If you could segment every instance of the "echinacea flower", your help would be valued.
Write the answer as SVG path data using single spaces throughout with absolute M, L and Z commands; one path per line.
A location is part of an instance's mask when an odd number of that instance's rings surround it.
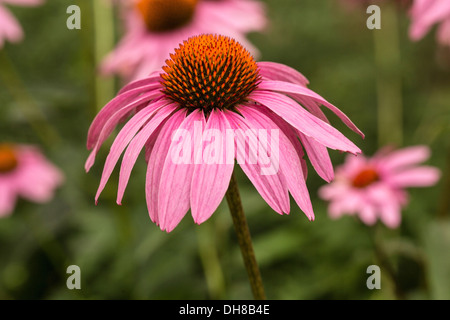
M 405 189 L 409 187 L 423 187 L 435 185 L 440 175 L 439 169 L 424 165 L 418 166 L 418 164 L 428 159 L 431 151 L 425 146 L 414 146 L 392 151 L 383 148 L 371 158 L 360 155 L 356 156 L 348 155 L 344 164 L 336 169 L 336 178 L 332 183 L 319 188 L 319 197 L 330 202 L 328 212 L 333 219 L 345 214 L 357 214 L 364 224 L 373 225 L 379 218 L 387 227 L 396 228 L 401 222 L 401 209 L 407 204 L 408 196 Z
M 430 30 L 434 25 L 438 24 L 436 36 L 438 42 L 442 45 L 450 46 L 450 1 L 446 0 L 414 0 L 414 2 L 410 12 L 411 22 L 409 30 L 409 36 L 413 41 L 417 41 L 423 38 Z
M 308 81 L 302 74 L 285 65 L 269 62 L 256 62 L 248 51 L 234 39 L 220 35 L 199 35 L 188 39 L 171 55 L 163 69 L 145 78 L 126 85 L 115 98 L 102 109 L 93 121 L 88 134 L 87 147 L 92 151 L 86 163 L 86 170 L 90 169 L 100 147 L 120 121 L 133 114 L 120 131 L 114 141 L 107 157 L 96 198 L 96 202 L 125 148 L 120 171 L 117 201 L 120 205 L 133 167 L 142 148 L 146 149 L 147 170 L 145 192 L 150 219 L 168 232 L 174 229 L 190 208 L 195 223 L 200 224 L 209 218 L 219 205 L 228 187 L 236 159 L 244 172 L 270 207 L 280 214 L 290 213 L 289 192 L 310 221 L 315 218 L 305 181 L 306 169 L 302 145 L 319 175 L 327 181 L 333 180 L 333 169 L 326 147 L 356 154 L 361 151 L 358 147 L 330 124 L 319 106 L 323 105 L 333 111 L 348 127 L 362 135 L 358 128 L 340 110 L 306 87 Z M 256 152 L 254 148 L 260 138 L 266 142 L 274 137 L 275 142 L 269 146 L 260 143 Z M 237 136 L 244 133 L 244 138 L 230 141 L 226 138 L 230 132 Z M 267 157 L 276 170 L 264 173 Z M 183 154 L 183 162 L 173 155 L 179 152 Z M 242 162 L 242 153 L 253 152 Z M 193 140 L 197 147 L 188 144 Z M 268 130 L 272 138 L 265 134 Z
M 8 4 L 20 6 L 34 6 L 42 4 L 44 0 L 0 0 L 0 48 L 2 48 L 4 44 L 5 40 L 15 43 L 21 41 L 24 37 L 22 28 L 16 19 L 9 10 L 7 10 L 4 4 Z
M 55 188 L 59 186 L 64 180 L 62 172 L 45 158 L 37 147 L 27 145 L 5 144 L 0 144 L 0 217 L 11 214 L 15 206 L 18 197 L 22 197 L 30 201 L 38 203 L 48 202 L 53 196 Z
M 99 70 L 105 75 L 118 74 L 127 82 L 145 77 L 155 70 L 161 69 L 170 52 L 186 39 L 192 36 L 207 33 L 228 35 L 241 43 L 253 53 L 258 51 L 245 37 L 247 33 L 262 30 L 266 24 L 265 10 L 261 2 L 253 0 L 129 0 L 124 7 L 125 33 L 116 48 L 106 56 Z

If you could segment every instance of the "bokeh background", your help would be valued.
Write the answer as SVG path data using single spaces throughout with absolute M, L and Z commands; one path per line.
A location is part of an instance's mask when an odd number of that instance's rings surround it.
M 88 155 L 85 145 L 88 127 L 96 113 L 120 88 L 120 80 L 98 76 L 98 63 L 120 38 L 121 24 L 114 9 L 99 0 L 47 0 L 44 6 L 33 8 L 10 7 L 22 24 L 27 35 L 21 44 L 7 44 L 0 52 L 0 140 L 39 145 L 49 159 L 64 171 L 66 181 L 51 202 L 40 205 L 20 200 L 13 215 L 0 219 L 0 299 L 252 299 L 251 292 L 226 202 L 222 203 L 211 219 L 199 226 L 187 215 L 173 232 L 166 234 L 150 221 L 146 207 L 144 190 L 145 162 L 141 157 L 133 172 L 121 207 L 115 204 L 118 174 L 116 169 L 96 207 L 94 197 L 111 140 L 101 150 L 92 171 L 85 174 L 84 163 Z M 333 221 L 327 215 L 327 205 L 317 197 L 317 189 L 325 183 L 310 167 L 307 181 L 316 215 L 316 220 L 311 223 L 293 202 L 291 215 L 281 217 L 270 209 L 244 175 L 237 169 L 242 197 L 268 299 L 450 299 L 450 215 L 449 211 L 450 107 L 450 50 L 437 45 L 433 31 L 419 42 L 411 42 L 407 35 L 410 22 L 405 8 L 388 1 L 382 4 L 382 22 L 380 31 L 366 28 L 366 6 L 349 8 L 337 0 L 265 0 L 270 25 L 264 33 L 248 35 L 261 52 L 260 60 L 274 61 L 286 64 L 302 72 L 310 81 L 310 87 L 345 112 L 366 135 L 365 141 L 349 130 L 332 113 L 327 113 L 333 124 L 370 156 L 385 143 L 400 147 L 425 143 L 432 149 L 432 157 L 426 163 L 440 168 L 443 174 L 438 184 L 430 188 L 410 189 L 410 203 L 403 211 L 402 225 L 394 231 L 380 224 L 369 227 L 349 215 Z M 373 263 L 381 267 L 381 290 L 368 290 L 366 268 Z M 81 30 L 68 30 L 66 9 L 71 3 L 81 7 Z M 68 290 L 66 267 L 77 264 L 81 270 L 81 290 Z M 330 150 L 334 165 L 342 164 L 344 155 Z

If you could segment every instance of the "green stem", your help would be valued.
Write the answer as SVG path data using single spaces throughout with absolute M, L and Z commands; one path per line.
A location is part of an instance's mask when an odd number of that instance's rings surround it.
M 220 263 L 215 238 L 216 240 L 216 230 L 209 224 L 203 224 L 201 228 L 198 228 L 197 233 L 199 255 L 201 260 L 205 275 L 210 298 L 215 300 L 223 298 L 225 290 L 225 282 L 223 272 Z
M 401 59 L 398 30 L 398 20 L 396 8 L 393 4 L 386 3 L 382 8 L 382 14 L 381 29 L 371 31 L 373 34 L 375 55 L 376 71 L 378 125 L 378 143 L 380 147 L 390 144 L 394 144 L 398 146 L 402 145 L 403 136 L 402 103 L 401 75 L 400 71 Z
M 233 173 L 226 195 L 226 198 L 229 206 L 241 252 L 248 275 L 253 295 L 256 300 L 265 300 L 266 298 L 260 273 L 253 248 L 252 242 L 249 229 L 243 209 L 237 182 L 237 181 Z

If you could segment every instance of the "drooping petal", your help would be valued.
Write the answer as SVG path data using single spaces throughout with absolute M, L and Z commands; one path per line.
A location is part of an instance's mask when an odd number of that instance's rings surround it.
M 125 116 L 127 112 L 132 112 L 134 108 L 140 105 L 151 101 L 161 93 L 157 90 L 160 86 L 152 83 L 150 88 L 146 86 L 144 89 L 141 87 L 130 90 L 116 97 L 103 107 L 94 119 L 88 131 L 87 148 L 92 149 L 99 139 L 99 137 L 106 124 L 116 112 L 123 110 L 120 116 L 115 119 L 114 124 L 117 124 L 120 119 Z
M 117 203 L 120 205 L 133 167 L 139 155 L 145 144 L 148 140 L 152 134 L 158 127 L 177 107 L 177 105 L 173 103 L 162 107 L 157 112 L 145 125 L 133 139 L 128 146 L 123 158 L 119 178 L 118 190 L 117 199 Z
M 117 136 L 114 141 L 111 147 L 105 163 L 99 187 L 96 194 L 95 198 L 97 203 L 99 197 L 107 182 L 114 168 L 122 153 L 128 144 L 131 140 L 141 128 L 152 116 L 158 109 L 148 108 L 138 113 L 134 116 L 126 123 Z
M 301 166 L 301 163 L 298 154 L 290 140 L 284 133 L 270 118 L 266 117 L 263 113 L 259 112 L 257 108 L 248 106 L 247 107 L 238 109 L 243 116 L 250 127 L 257 128 L 263 128 L 266 130 L 277 130 L 279 141 L 277 141 L 275 145 L 271 144 L 275 141 L 270 142 L 271 155 L 270 158 L 279 158 L 274 160 L 278 163 L 279 169 L 279 173 L 285 177 L 281 181 L 286 181 L 286 185 L 297 204 L 310 220 L 314 220 L 314 214 L 311 202 Z M 278 151 L 275 152 L 274 148 L 278 148 Z
M 207 220 L 217 208 L 221 202 L 227 190 L 234 167 L 234 153 L 233 156 L 233 162 L 228 162 L 226 153 L 230 151 L 230 145 L 227 145 L 226 135 L 226 131 L 232 129 L 225 115 L 220 111 L 212 111 L 210 114 L 206 123 L 205 131 L 210 130 L 215 130 L 218 134 L 213 138 L 219 140 L 211 142 L 214 146 L 220 148 L 213 151 L 217 153 L 211 161 L 207 161 L 207 156 L 203 152 L 207 151 L 205 146 L 201 146 L 202 154 L 201 164 L 195 164 L 192 180 L 190 202 L 191 200 L 191 211 L 195 222 L 199 224 Z M 231 147 L 234 149 L 234 145 Z
M 298 84 L 306 87 L 309 83 L 308 79 L 298 71 L 286 65 L 278 63 L 272 62 L 267 62 L 263 61 L 257 63 L 261 76 L 270 80 L 284 81 L 287 82 Z
M 103 143 L 109 136 L 117 126 L 119 122 L 133 112 L 135 109 L 148 103 L 147 108 L 155 110 L 162 105 L 168 103 L 167 100 L 154 100 L 149 103 L 150 99 L 155 98 L 155 93 L 151 93 L 145 95 L 121 108 L 109 116 L 109 118 L 104 118 L 105 122 L 94 124 L 97 125 L 104 125 L 100 128 L 100 132 L 96 135 L 98 133 L 93 133 L 92 135 L 88 134 L 88 148 L 92 146 L 92 150 L 85 164 L 85 170 L 89 171 L 95 161 L 96 154 Z
M 186 117 L 186 110 L 179 110 L 170 117 L 167 120 L 161 128 L 159 133 L 154 143 L 149 156 L 148 155 L 148 160 L 145 189 L 147 206 L 150 218 L 155 223 L 159 226 L 158 207 L 158 197 L 160 182 L 162 178 L 162 171 L 165 159 L 168 155 L 169 148 L 171 144 L 171 140 L 173 132 L 178 129 L 180 125 Z
M 300 139 L 313 166 L 316 171 L 325 181 L 330 182 L 334 179 L 334 171 L 333 166 L 326 147 L 318 142 L 316 140 L 301 133 L 299 133 Z
M 357 133 L 364 138 L 364 135 L 348 117 L 339 109 L 327 101 L 322 97 L 313 91 L 303 86 L 297 84 L 280 81 L 273 81 L 263 80 L 258 86 L 258 90 L 275 91 L 289 94 L 302 95 L 306 99 L 312 99 L 328 108 L 333 112 L 352 130 Z
M 272 92 L 273 93 L 265 93 L 256 89 L 255 91 L 250 94 L 249 98 L 261 104 L 266 106 L 282 117 L 287 122 L 305 135 L 315 139 L 322 144 L 330 148 L 349 152 L 355 154 L 362 151 L 352 142 L 336 129 L 311 114 L 302 108 L 290 98 L 283 95 Z
M 187 163 L 180 162 L 174 160 L 174 155 L 179 147 L 176 143 L 171 143 L 161 174 L 164 178 L 160 180 L 158 199 L 158 215 L 160 228 L 168 232 L 172 231 L 178 224 L 187 212 L 190 206 L 191 183 L 194 169 L 192 143 L 192 139 L 194 132 L 195 122 L 198 121 L 202 122 L 203 118 L 203 114 L 200 110 L 195 110 L 188 115 L 181 124 L 178 130 L 184 130 L 183 144 L 187 148 L 182 151 L 189 153 L 186 155 Z
M 303 148 L 300 142 L 299 137 L 297 133 L 298 131 L 290 125 L 279 116 L 272 111 L 267 108 L 263 106 L 258 106 L 258 111 L 264 114 L 272 120 L 283 132 L 287 136 L 289 140 L 292 144 L 295 149 L 300 160 L 303 173 L 305 181 L 307 178 L 307 166 L 305 158 L 304 160 L 304 155 Z
M 226 116 L 234 130 L 235 136 L 236 155 L 239 165 L 263 198 L 273 210 L 280 214 L 287 213 L 290 211 L 289 197 L 287 184 L 284 176 L 279 171 L 274 174 L 262 174 L 263 167 L 258 160 L 258 142 L 257 127 L 255 127 L 244 118 L 233 112 L 226 112 Z M 248 150 L 248 159 L 245 154 L 243 159 L 239 160 L 239 149 L 245 152 Z M 270 166 L 277 166 L 271 161 Z M 241 111 L 245 109 L 243 107 Z

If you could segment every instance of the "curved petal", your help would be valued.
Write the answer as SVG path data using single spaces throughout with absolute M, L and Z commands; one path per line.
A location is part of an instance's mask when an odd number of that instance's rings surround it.
M 147 108 L 149 109 L 144 109 L 129 120 L 118 134 L 111 147 L 105 163 L 99 187 L 96 194 L 96 202 L 98 202 L 98 199 L 108 180 L 117 162 L 123 151 L 131 140 L 135 135 L 142 127 L 152 116 L 157 110 L 151 108 Z
M 101 133 L 105 126 L 105 125 L 117 111 L 124 110 L 131 112 L 135 107 L 150 101 L 160 95 L 160 91 L 155 91 L 161 86 L 156 84 L 150 84 L 152 85 L 136 88 L 128 91 L 122 94 L 117 96 L 104 106 L 96 116 L 93 121 L 88 131 L 87 148 L 92 149 L 97 142 Z M 123 114 L 119 119 L 124 116 Z M 148 90 L 150 92 L 144 92 Z
M 220 149 L 213 151 L 219 153 L 215 157 L 214 161 L 206 161 L 204 152 L 206 148 L 202 144 L 202 160 L 200 164 L 195 164 L 191 187 L 191 193 L 190 197 L 191 205 L 191 212 L 195 222 L 199 224 L 207 220 L 217 208 L 221 202 L 227 190 L 234 167 L 234 161 L 228 164 L 226 152 L 230 152 L 226 139 L 226 133 L 231 127 L 226 117 L 222 111 L 212 111 L 209 116 L 205 127 L 205 131 L 210 130 L 216 130 L 220 135 L 215 137 L 219 141 L 210 142 Z
M 186 110 L 179 110 L 170 117 L 167 120 L 162 126 L 158 135 L 154 143 L 149 156 L 148 155 L 148 160 L 145 189 L 147 206 L 150 218 L 155 223 L 159 226 L 158 207 L 158 194 L 160 189 L 159 186 L 161 181 L 164 162 L 168 154 L 169 148 L 171 144 L 171 137 L 175 129 L 178 129 L 183 120 L 186 118 Z
M 278 63 L 272 62 L 268 62 L 262 61 L 257 63 L 259 70 L 260 75 L 265 78 L 272 80 L 283 81 L 298 84 L 306 87 L 309 83 L 308 79 L 302 74 L 296 70 L 286 65 Z
M 348 117 L 339 109 L 327 101 L 322 97 L 311 90 L 303 86 L 291 83 L 280 81 L 273 81 L 263 80 L 258 86 L 259 90 L 265 90 L 283 92 L 283 93 L 301 95 L 306 99 L 311 99 L 323 105 L 328 108 L 333 112 L 352 130 L 357 133 L 364 138 L 364 135 Z
M 117 198 L 117 203 L 120 205 L 133 167 L 142 149 L 152 134 L 158 127 L 170 114 L 176 110 L 177 106 L 174 102 L 173 104 L 162 106 L 156 113 L 135 136 L 128 146 L 123 158 L 120 172 L 119 177 L 118 191 Z
M 326 147 L 319 143 L 314 139 L 307 136 L 299 132 L 300 139 L 313 166 L 316 171 L 325 181 L 330 182 L 334 179 L 334 171 L 333 166 Z
M 361 153 L 361 150 L 352 142 L 336 129 L 311 114 L 302 108 L 294 101 L 288 97 L 274 92 L 269 93 L 256 90 L 250 94 L 249 98 L 261 104 L 266 106 L 282 117 L 285 121 L 304 134 L 315 139 L 322 144 L 330 148 L 349 152 L 354 154 Z
M 191 141 L 184 141 L 189 144 L 191 148 L 188 152 L 189 160 L 187 163 L 177 163 L 172 157 L 178 145 L 171 142 L 168 153 L 164 163 L 161 176 L 165 178 L 161 180 L 159 185 L 158 204 L 158 213 L 160 228 L 168 232 L 172 231 L 178 224 L 187 212 L 190 206 L 191 183 L 194 169 L 193 156 Z M 198 121 L 202 122 L 203 118 L 203 112 L 196 110 L 188 115 L 180 125 L 179 130 L 185 130 L 187 136 L 182 138 L 190 140 L 194 133 L 195 122 Z
M 256 131 L 258 128 L 253 126 L 253 123 L 233 112 L 226 111 L 226 116 L 229 121 L 231 126 L 235 133 L 236 158 L 238 155 L 238 150 L 248 150 L 248 158 L 238 162 L 244 172 L 269 206 L 279 214 L 288 213 L 290 210 L 288 188 L 284 177 L 279 170 L 276 174 L 262 175 L 262 165 L 255 161 L 249 159 L 257 159 L 258 139 Z M 241 108 L 241 112 L 247 108 Z M 248 143 L 246 138 L 248 135 Z
M 104 125 L 100 129 L 100 131 L 96 137 L 94 133 L 92 135 L 88 134 L 88 147 L 92 147 L 92 150 L 85 164 L 85 170 L 89 171 L 95 161 L 96 154 L 103 143 L 109 136 L 119 123 L 120 122 L 135 110 L 143 106 L 150 109 L 154 110 L 163 104 L 169 103 L 165 100 L 153 100 L 152 102 L 147 102 L 156 97 L 154 93 L 150 93 L 142 96 L 138 99 L 116 111 L 107 118 L 103 119 L 107 122 L 102 123 L 104 124 L 98 123 L 95 124 L 99 126 Z M 149 105 L 145 106 L 146 102 Z M 94 122 L 91 126 L 94 125 Z
M 263 128 L 266 130 L 276 130 L 280 133 L 278 135 L 279 141 L 276 142 L 276 146 L 272 145 L 273 141 L 271 140 L 270 150 L 271 148 L 271 161 L 273 157 L 279 157 L 279 159 L 275 159 L 274 161 L 278 162 L 280 174 L 285 177 L 280 181 L 285 181 L 287 187 L 297 204 L 310 220 L 314 220 L 314 214 L 311 202 L 301 166 L 301 163 L 298 154 L 290 140 L 278 126 L 268 117 L 267 117 L 256 108 L 252 107 L 246 107 L 239 109 L 249 126 L 255 128 Z M 276 153 L 273 149 L 275 147 L 279 149 Z

